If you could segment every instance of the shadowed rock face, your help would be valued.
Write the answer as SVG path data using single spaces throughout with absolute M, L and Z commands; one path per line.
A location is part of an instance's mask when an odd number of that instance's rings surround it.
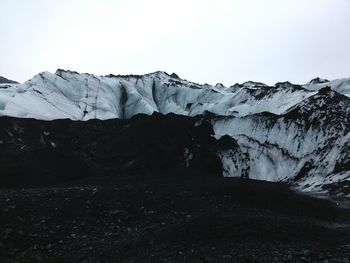
M 183 116 L 155 114 L 151 116 L 138 115 L 129 120 L 111 120 L 105 121 L 93 120 L 85 122 L 74 122 L 69 120 L 43 121 L 28 119 L 0 118 L 0 139 L 1 143 L 0 160 L 0 186 L 33 185 L 46 185 L 70 181 L 82 178 L 105 176 L 120 176 L 124 174 L 141 174 L 146 171 L 158 174 L 162 171 L 186 167 L 190 169 L 194 169 L 213 176 L 220 176 L 222 172 L 220 160 L 216 154 L 216 140 L 212 137 L 213 131 L 210 123 L 204 122 L 200 125 L 194 125 L 198 119 Z
M 18 84 L 18 82 L 10 80 L 1 76 L 0 77 L 0 84 Z

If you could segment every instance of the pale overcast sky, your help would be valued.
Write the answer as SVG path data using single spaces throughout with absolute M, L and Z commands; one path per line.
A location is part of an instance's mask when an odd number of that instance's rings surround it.
M 179 76 L 196 82 L 214 84 L 221 82 L 228 85 L 249 80 L 261 81 L 270 84 L 280 81 L 289 80 L 295 83 L 304 83 L 317 76 L 332 79 L 350 76 L 350 0 L 171 0 L 0 0 L 0 75 L 22 82 L 43 71 L 55 72 L 56 68 L 61 68 L 98 74 L 141 74 L 163 69 L 169 73 L 176 72 Z

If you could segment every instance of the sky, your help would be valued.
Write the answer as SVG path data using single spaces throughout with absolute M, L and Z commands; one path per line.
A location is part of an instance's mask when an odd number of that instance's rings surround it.
M 180 0 L 174 1 L 162 0 L 0 0 L 0 75 L 23 83 L 42 71 L 54 72 L 60 68 L 103 75 L 110 74 L 142 74 L 161 70 L 170 73 L 175 72 L 182 78 L 201 83 L 230 85 L 250 80 L 263 82 L 269 84 L 288 80 L 294 83 L 305 83 L 316 77 L 332 79 L 350 77 L 350 0 Z

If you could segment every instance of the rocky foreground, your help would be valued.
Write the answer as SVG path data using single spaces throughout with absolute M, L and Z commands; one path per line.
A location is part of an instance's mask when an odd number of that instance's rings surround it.
M 151 116 L 139 115 L 129 120 L 92 120 L 85 122 L 74 122 L 70 120 L 42 121 L 29 119 L 0 118 L 0 262 L 207 262 L 348 262 L 350 254 L 350 211 L 328 201 L 297 194 L 289 189 L 290 185 L 237 178 L 223 178 L 223 164 L 216 152 L 239 147 L 236 141 L 227 135 L 215 140 L 212 125 L 200 117 L 192 118 L 184 116 L 155 114 Z
M 5 189 L 0 190 L 0 262 L 6 262 L 349 262 L 350 252 L 350 212 L 336 207 L 327 201 L 312 198 L 294 193 L 284 185 L 239 179 L 214 177 L 193 171 L 179 169 L 175 171 L 166 171 L 156 174 L 132 174 L 117 178 L 103 178 L 79 181 L 52 187 Z

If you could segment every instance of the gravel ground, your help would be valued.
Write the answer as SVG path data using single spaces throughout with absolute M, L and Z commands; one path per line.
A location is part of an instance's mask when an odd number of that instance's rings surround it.
M 6 189 L 0 190 L 0 262 L 7 262 L 325 262 L 350 262 L 350 215 L 349 210 L 338 208 L 329 202 L 294 193 L 284 185 L 246 180 L 207 177 L 187 170 L 178 170 L 155 175 L 130 175 L 117 178 L 102 178 L 58 185 L 50 187 Z

